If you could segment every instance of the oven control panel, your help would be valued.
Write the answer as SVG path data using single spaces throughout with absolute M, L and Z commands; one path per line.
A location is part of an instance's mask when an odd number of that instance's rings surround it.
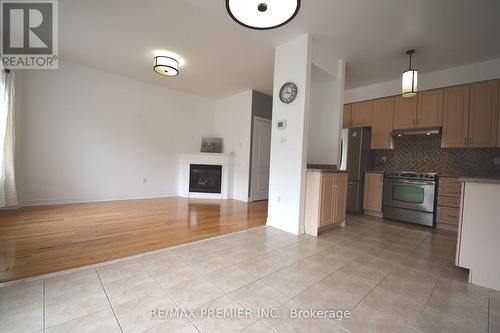
M 409 172 L 404 171 L 399 171 L 401 172 L 385 172 L 385 177 L 396 178 L 408 179 L 427 180 L 434 181 L 436 178 L 436 174 L 434 173 Z

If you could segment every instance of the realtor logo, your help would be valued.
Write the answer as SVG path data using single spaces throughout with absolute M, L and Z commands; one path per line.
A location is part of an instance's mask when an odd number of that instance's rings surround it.
M 12 0 L 1 0 L 1 7 L 2 28 L 1 39 L 2 52 L 1 57 L 3 67 L 17 69 L 52 69 L 57 68 L 58 63 L 57 58 L 58 47 L 57 24 L 57 0 L 26 1 Z

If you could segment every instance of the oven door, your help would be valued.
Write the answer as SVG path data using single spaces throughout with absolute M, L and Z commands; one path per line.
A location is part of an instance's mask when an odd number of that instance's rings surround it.
M 383 201 L 384 205 L 401 208 L 422 211 L 429 212 L 433 212 L 434 210 L 435 182 L 429 181 L 417 181 L 389 178 L 384 178 L 384 190 Z

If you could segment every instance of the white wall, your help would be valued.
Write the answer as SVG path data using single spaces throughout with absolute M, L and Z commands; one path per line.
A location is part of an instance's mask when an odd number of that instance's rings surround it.
M 312 45 L 310 36 L 305 34 L 288 43 L 277 47 L 275 53 L 273 101 L 273 123 L 271 143 L 270 174 L 268 215 L 267 224 L 285 231 L 297 234 L 302 232 L 301 227 L 303 223 L 305 184 L 305 177 L 307 154 L 308 121 L 311 67 L 311 53 Z M 290 104 L 284 104 L 278 99 L 280 87 L 287 81 L 295 82 L 298 88 L 298 93 L 295 101 Z M 287 129 L 277 129 L 276 123 L 281 120 L 287 120 Z
M 334 164 L 339 166 L 340 162 L 340 153 L 342 114 L 344 84 L 345 66 L 344 61 L 340 60 L 333 63 L 338 67 L 330 66 L 335 68 L 335 73 L 328 73 L 314 64 L 312 73 L 310 107 L 308 149 L 308 163 L 319 164 Z
M 23 96 L 17 150 L 18 155 L 17 176 L 21 204 L 32 204 L 108 200 L 176 195 L 178 187 L 178 153 L 199 152 L 201 136 L 210 136 L 213 132 L 214 103 L 207 99 L 132 80 L 119 76 L 70 63 L 60 62 L 60 68 L 56 70 L 25 71 L 22 88 Z M 176 78 L 164 78 L 171 81 Z
M 215 105 L 214 120 L 214 129 L 215 137 L 219 137 L 223 138 L 223 147 L 224 153 L 231 153 L 232 173 L 229 175 L 230 179 L 229 188 L 229 197 L 237 200 L 248 201 L 249 185 L 250 163 L 251 135 L 252 107 L 252 89 L 244 92 L 222 99 L 216 101 Z
M 332 110 L 334 99 L 332 92 L 335 86 L 335 80 L 322 83 L 318 83 L 313 80 L 311 84 L 310 113 L 309 124 L 308 155 L 307 162 L 315 164 L 336 164 L 338 150 L 336 137 L 338 136 L 338 131 L 334 130 L 339 122 L 338 116 Z
M 424 90 L 476 82 L 491 79 L 496 79 L 500 78 L 500 58 L 488 61 L 462 66 L 423 74 L 419 75 L 418 82 L 418 90 Z M 382 82 L 345 91 L 345 103 L 348 103 L 401 94 L 401 77 L 395 80 Z

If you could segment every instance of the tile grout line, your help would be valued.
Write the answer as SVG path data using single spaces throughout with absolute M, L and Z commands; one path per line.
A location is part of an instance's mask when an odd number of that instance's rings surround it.
M 46 281 L 44 278 L 43 283 L 43 332 L 45 333 L 46 331 Z
M 490 320 L 491 304 L 491 291 L 488 296 L 488 308 L 487 325 L 487 332 L 489 333 L 490 331 Z
M 124 331 L 118 318 L 112 302 L 111 302 L 105 287 L 97 269 L 94 269 L 100 282 L 106 297 L 108 302 L 110 306 L 116 321 L 119 327 L 121 332 L 123 333 Z
M 170 298 L 179 309 L 183 309 L 182 308 L 172 296 L 167 291 L 159 282 L 154 275 L 147 268 L 140 260 L 138 260 L 140 264 L 150 276 L 156 283 L 161 290 Z M 200 328 L 196 324 L 193 319 L 189 317 L 188 319 L 190 323 L 194 326 L 197 331 L 201 333 L 202 332 Z M 156 327 L 161 325 L 162 324 L 158 324 Z

